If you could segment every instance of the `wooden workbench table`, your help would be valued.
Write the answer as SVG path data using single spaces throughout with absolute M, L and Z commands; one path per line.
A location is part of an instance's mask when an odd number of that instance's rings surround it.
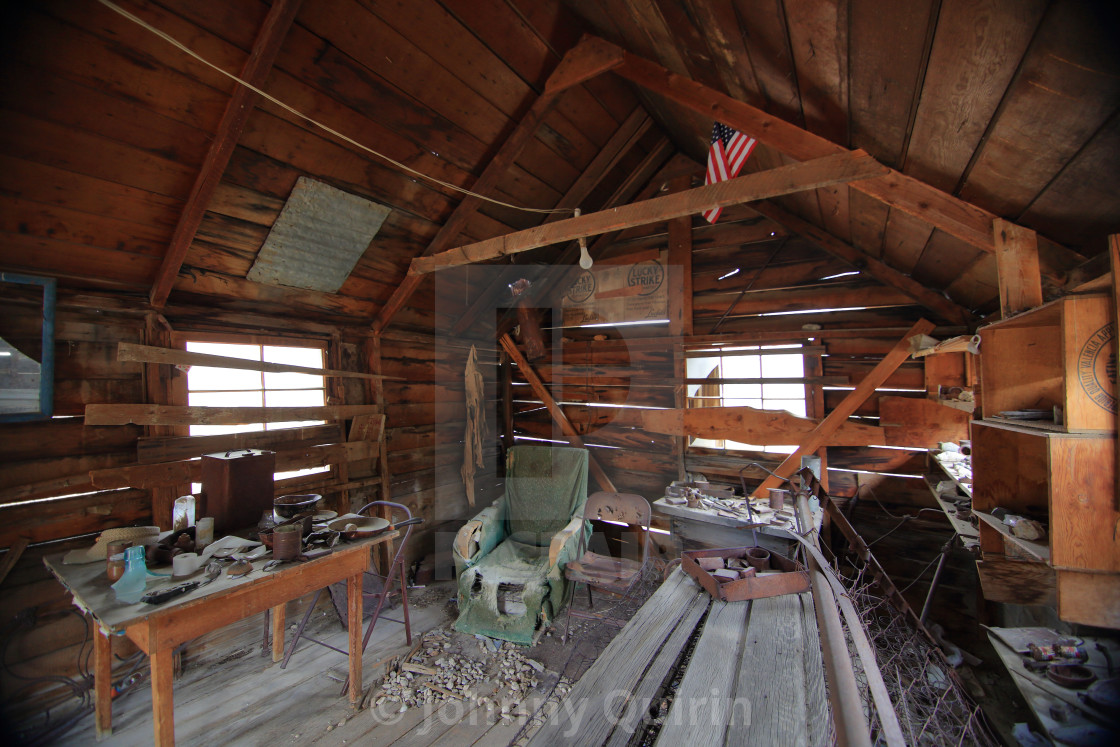
M 252 573 L 234 579 L 224 573 L 212 583 L 160 605 L 118 603 L 102 564 L 63 565 L 61 554 L 44 558 L 45 565 L 74 597 L 74 604 L 91 615 L 99 631 L 94 637 L 95 714 L 98 739 L 111 734 L 111 636 L 124 634 L 150 657 L 155 745 L 174 745 L 172 682 L 174 648 L 196 637 L 265 610 L 272 609 L 273 659 L 278 662 L 284 650 L 284 603 L 345 579 L 348 584 L 348 610 L 350 697 L 352 704 L 360 698 L 362 685 L 361 660 L 362 574 L 368 567 L 371 546 L 393 540 L 399 533 L 392 531 L 367 539 L 336 546 L 331 554 L 305 562 L 287 565 L 269 574 L 261 570 L 270 558 L 254 561 Z M 178 583 L 169 579 L 149 580 L 146 591 L 154 591 Z

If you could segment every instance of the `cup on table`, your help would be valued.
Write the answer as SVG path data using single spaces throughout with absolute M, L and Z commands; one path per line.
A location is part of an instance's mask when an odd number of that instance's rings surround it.
M 277 526 L 273 533 L 273 559 L 278 560 L 290 560 L 295 558 L 300 554 L 302 547 L 302 524 Z

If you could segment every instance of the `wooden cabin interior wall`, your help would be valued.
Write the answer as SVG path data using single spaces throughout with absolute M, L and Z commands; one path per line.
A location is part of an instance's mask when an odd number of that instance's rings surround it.
M 86 405 L 186 405 L 183 371 L 173 366 L 117 360 L 119 343 L 179 347 L 194 336 L 307 342 L 323 346 L 330 369 L 385 375 L 384 381 L 327 377 L 327 406 L 373 405 L 385 415 L 386 471 L 374 446 L 353 446 L 352 419 L 247 440 L 280 452 L 289 468 L 329 465 L 331 471 L 277 484 L 277 492 L 320 491 L 336 511 L 388 496 L 426 518 L 407 551 L 409 563 L 443 552 L 458 525 L 502 492 L 502 449 L 520 440 L 566 441 L 544 402 L 502 351 L 497 336 L 510 328 L 508 284 L 545 266 L 574 264 L 575 242 L 422 278 L 411 293 L 410 261 L 425 254 L 534 227 L 564 217 L 466 198 L 453 188 L 477 188 L 515 207 L 595 212 L 700 185 L 712 120 L 608 71 L 558 93 L 520 148 L 506 149 L 536 110 L 561 59 L 587 32 L 795 126 L 840 148 L 864 149 L 882 163 L 964 201 L 955 206 L 1036 229 L 1047 298 L 1101 273 L 1105 235 L 1119 231 L 1120 72 L 1107 24 L 1096 24 L 1081 0 L 1015 2 L 823 0 L 338 0 L 302 2 L 260 86 L 301 113 L 258 99 L 238 132 L 223 129 L 235 83 L 94 0 L 5 3 L 0 13 L 0 269 L 58 280 L 53 420 L 0 424 L 0 548 L 32 542 L 3 582 L 0 693 L 12 716 L 39 712 L 71 694 L 19 678 L 75 674 L 87 630 L 41 562 L 45 554 L 87 545 L 104 527 L 168 522 L 174 498 L 188 492 L 195 449 L 182 424 L 85 425 Z M 685 354 L 712 345 L 807 345 L 805 397 L 811 419 L 827 417 L 921 317 L 933 321 L 938 339 L 964 333 L 1001 306 L 995 255 L 914 214 L 842 183 L 725 210 L 715 226 L 696 216 L 591 238 L 596 263 L 623 263 L 671 251 L 668 324 L 545 330 L 546 356 L 530 363 L 617 489 L 654 499 L 689 472 L 736 484 L 745 463 L 778 464 L 776 454 L 701 448 L 634 423 L 633 410 L 685 407 Z M 933 505 L 920 480 L 925 449 L 967 433 L 968 414 L 935 402 L 940 389 L 977 385 L 970 357 L 956 353 L 905 361 L 854 411 L 856 422 L 883 428 L 883 443 L 823 448 L 829 491 L 865 507 L 871 490 L 893 496 L 892 509 Z M 389 207 L 386 221 L 336 293 L 251 282 L 247 276 L 300 176 Z M 226 71 L 243 70 L 277 1 L 113 0 Z M 460 475 L 465 417 L 463 370 L 473 345 L 483 374 L 488 438 L 472 501 Z M 189 663 L 245 654 L 259 641 L 259 618 L 195 641 L 183 655 Z M 38 311 L 9 304 L 0 318 L 0 337 L 33 340 Z M 942 540 L 905 535 L 909 526 L 884 543 L 903 582 L 921 570 L 903 548 Z M 878 262 L 947 303 L 921 304 L 902 284 L 876 280 L 867 263 Z M 422 179 L 314 126 L 309 116 L 444 184 Z M 796 160 L 763 142 L 745 172 L 769 170 Z M 196 201 L 201 175 L 225 155 L 207 199 Z M 542 316 L 562 317 L 559 298 L 545 294 L 534 301 Z M 822 229 L 859 258 L 856 266 L 819 240 Z M 969 595 L 951 571 L 946 587 L 961 600 Z M 681 237 L 691 246 L 688 266 L 678 262 Z M 167 259 L 182 240 L 182 262 Z
M 546 336 L 553 344 L 543 360 L 531 366 L 619 489 L 657 499 L 669 483 L 693 473 L 737 486 L 739 470 L 756 461 L 773 469 L 782 459 L 773 453 L 705 448 L 683 444 L 682 438 L 641 428 L 621 407 L 663 409 L 684 407 L 685 377 L 677 361 L 685 349 L 702 350 L 718 345 L 802 345 L 818 351 L 806 356 L 805 393 L 808 417 L 822 420 L 855 388 L 918 319 L 931 314 L 899 291 L 883 285 L 747 207 L 727 210 L 715 226 L 696 218 L 692 226 L 692 335 L 671 335 L 669 325 L 567 328 Z M 881 481 L 877 473 L 907 474 L 918 480 L 924 469 L 924 451 L 941 441 L 967 438 L 967 413 L 934 403 L 940 388 L 970 388 L 976 382 L 963 353 L 907 360 L 856 410 L 855 421 L 885 428 L 883 442 L 864 446 L 830 446 L 824 449 L 829 489 L 837 497 L 853 497 L 860 485 Z M 542 401 L 516 372 L 512 387 L 514 437 L 565 441 L 564 435 Z M 605 262 L 641 261 L 668 247 L 668 228 L 664 222 L 624 232 L 600 255 Z M 965 330 L 943 319 L 935 334 L 946 337 Z M 763 475 L 753 470 L 747 482 L 752 489 Z M 669 267 L 667 277 L 674 278 L 679 267 Z M 560 308 L 545 310 L 559 319 Z M 669 293 L 680 293 L 675 283 Z
M 262 102 L 250 114 L 175 278 L 168 301 L 161 308 L 147 302 L 232 89 L 230 81 L 97 3 L 64 0 L 4 5 L 5 83 L 0 92 L 0 234 L 4 243 L 4 269 L 59 278 L 55 414 L 61 417 L 36 424 L 1 424 L 0 522 L 5 547 L 20 537 L 47 544 L 29 548 L 4 583 L 5 608 L 14 612 L 5 661 L 17 675 L 0 674 L 4 700 L 29 714 L 68 695 L 57 687 L 26 689 L 18 676 L 74 675 L 85 627 L 69 612 L 64 590 L 48 576 L 40 563 L 43 554 L 88 544 L 94 533 L 109 525 L 167 523 L 172 499 L 190 490 L 148 474 L 142 487 L 95 490 L 88 472 L 136 466 L 153 438 L 177 439 L 184 460 L 184 429 L 137 425 L 90 426 L 81 422 L 86 404 L 182 403 L 182 372 L 172 367 L 117 361 L 117 343 L 171 345 L 196 333 L 311 341 L 326 344 L 328 367 L 381 373 L 387 378 L 381 393 L 360 379 L 329 379 L 329 405 L 382 404 L 387 419 L 389 494 L 430 522 L 412 535 L 409 561 L 431 552 L 438 533 L 475 510 L 466 501 L 458 464 L 464 427 L 462 373 L 469 348 L 456 337 L 435 338 L 454 321 L 454 303 L 436 302 L 436 283 L 426 280 L 393 318 L 390 330 L 375 338 L 369 324 L 403 279 L 409 260 L 429 243 L 461 197 L 449 189 L 410 177 L 355 146 L 341 143 L 291 112 Z M 286 36 L 266 86 L 272 94 L 410 166 L 457 186 L 471 185 L 537 97 L 563 51 L 573 46 L 584 27 L 559 3 L 306 3 Z M 554 205 L 562 199 L 626 120 L 646 122 L 621 158 L 610 159 L 597 179 L 580 184 L 582 200 L 606 200 L 626 171 L 641 168 L 642 152 L 631 147 L 664 136 L 648 132 L 648 116 L 637 117 L 635 95 L 619 81 L 599 78 L 565 92 L 492 192 L 499 200 L 526 206 Z M 392 208 L 370 248 L 336 294 L 251 283 L 244 278 L 299 176 L 311 177 Z M 170 0 L 118 3 L 225 69 L 239 70 L 271 6 L 263 1 L 215 4 Z M 328 478 L 318 475 L 277 487 L 321 491 L 341 511 L 382 496 L 378 459 L 333 463 Z M 544 217 L 488 204 L 471 214 L 457 236 L 476 241 L 533 225 Z M 249 645 L 259 631 L 256 621 L 198 642 L 189 656 Z M 268 446 L 290 452 L 346 441 L 346 423 Z M 494 497 L 497 446 L 485 452 L 476 499 L 482 506 Z M 492 391 L 498 356 L 494 340 L 478 343 L 483 372 Z M 441 280 L 447 298 L 465 300 L 470 291 Z M 293 468 L 323 461 L 312 454 Z M 5 328 L 28 320 L 6 316 Z

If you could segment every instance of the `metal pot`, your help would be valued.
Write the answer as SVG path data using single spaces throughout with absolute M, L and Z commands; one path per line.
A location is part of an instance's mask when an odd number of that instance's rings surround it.
M 282 520 L 292 518 L 301 513 L 314 510 L 314 505 L 320 501 L 322 496 L 318 494 L 294 494 L 278 496 L 274 500 L 274 511 L 277 518 Z

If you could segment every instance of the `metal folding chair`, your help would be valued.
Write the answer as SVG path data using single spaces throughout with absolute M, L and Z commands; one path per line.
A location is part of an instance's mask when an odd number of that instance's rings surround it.
M 651 505 L 644 497 L 633 494 L 606 492 L 597 492 L 588 497 L 583 516 L 585 521 L 607 521 L 627 525 L 628 529 L 637 535 L 641 546 L 640 560 L 590 551 L 582 536 L 576 559 L 568 563 L 563 573 L 572 586 L 573 603 L 578 583 L 587 584 L 589 607 L 593 608 L 592 587 L 626 598 L 647 566 L 649 555 L 649 533 L 651 521 Z M 577 611 L 570 604 L 563 640 L 567 640 L 571 617 L 600 618 L 597 614 Z
M 363 599 L 376 599 L 377 603 L 362 640 L 362 649 L 363 653 L 387 598 L 392 593 L 394 584 L 399 581 L 401 589 L 403 609 L 403 622 L 405 628 L 407 645 L 411 645 L 411 633 L 408 608 L 407 585 L 404 566 L 404 551 L 412 529 L 412 524 L 419 523 L 421 519 L 413 519 L 411 512 L 405 505 L 386 501 L 374 501 L 362 507 L 357 513 L 366 515 L 369 510 L 378 507 L 385 507 L 403 514 L 404 518 L 400 520 L 392 520 L 395 526 L 406 526 L 390 566 L 384 575 L 367 570 L 364 576 L 373 578 L 380 582 L 380 590 L 373 592 L 363 592 Z M 295 635 L 288 647 L 281 665 L 282 670 L 286 666 L 301 638 L 313 642 L 345 655 L 347 651 L 306 634 L 305 628 L 324 591 L 330 587 L 326 587 L 318 591 L 299 624 Z

